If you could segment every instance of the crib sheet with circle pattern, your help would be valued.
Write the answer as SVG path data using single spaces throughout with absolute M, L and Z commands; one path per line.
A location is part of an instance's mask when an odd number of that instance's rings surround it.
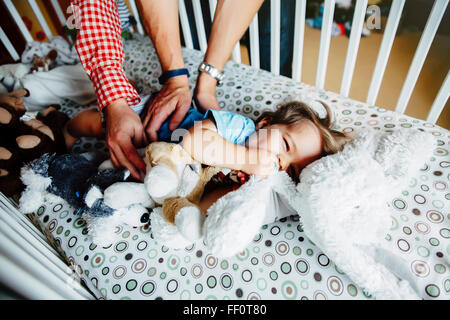
M 50 240 L 60 251 L 98 298 L 105 299 L 366 299 L 372 298 L 343 273 L 328 257 L 305 236 L 301 223 L 301 216 L 292 216 L 263 227 L 244 251 L 228 259 L 219 259 L 209 253 L 201 241 L 183 249 L 170 249 L 152 239 L 150 226 L 139 229 L 121 226 L 114 230 L 118 240 L 107 247 L 98 247 L 90 241 L 84 221 L 74 214 L 76 210 L 65 202 L 47 200 L 34 214 Z M 348 132 L 365 128 L 388 131 L 415 128 L 433 133 L 439 144 L 424 166 L 392 199 L 390 206 L 392 225 L 385 239 L 393 245 L 408 266 L 420 294 L 424 299 L 450 299 L 450 209 L 449 131 L 425 122 L 353 100 L 303 84 L 281 76 L 275 76 L 268 72 L 229 61 L 225 70 L 226 80 L 216 89 L 221 108 L 238 112 L 255 119 L 264 109 L 271 109 L 283 101 L 308 97 L 318 98 L 330 105 L 336 112 L 336 128 Z M 157 78 L 161 74 L 155 50 L 147 39 L 125 41 L 126 57 L 124 67 L 129 78 L 134 79 L 140 92 L 160 90 Z M 190 85 L 194 87 L 197 74 L 196 68 L 202 57 L 200 52 L 184 49 L 185 62 L 191 74 Z M 104 141 L 83 138 L 74 148 L 74 152 L 97 150 L 106 151 Z M 63 110 L 72 116 L 82 108 L 68 101 L 63 106 Z

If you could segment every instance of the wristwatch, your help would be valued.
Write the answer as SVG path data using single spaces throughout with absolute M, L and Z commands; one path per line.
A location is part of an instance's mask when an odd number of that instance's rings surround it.
M 205 62 L 202 62 L 199 67 L 198 70 L 200 72 L 204 72 L 208 74 L 219 82 L 218 83 L 219 85 L 222 81 L 224 77 L 224 73 L 218 70 L 218 69 L 211 65 Z

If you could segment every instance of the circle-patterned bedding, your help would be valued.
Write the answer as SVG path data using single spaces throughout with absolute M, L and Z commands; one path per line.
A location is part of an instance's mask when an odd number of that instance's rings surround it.
M 75 214 L 77 210 L 63 201 L 46 200 L 34 215 L 49 238 L 96 296 L 101 299 L 339 299 L 371 299 L 304 235 L 300 216 L 292 216 L 263 227 L 244 251 L 228 259 L 219 259 L 210 254 L 201 241 L 183 249 L 169 249 L 152 239 L 150 226 L 139 229 L 118 226 L 115 232 L 117 240 L 106 248 L 94 245 L 88 236 L 85 222 Z M 388 131 L 415 128 L 433 133 L 439 144 L 420 172 L 410 179 L 410 184 L 393 196 L 390 206 L 392 225 L 385 239 L 396 246 L 399 254 L 409 266 L 410 275 L 424 299 L 450 299 L 450 235 L 449 186 L 450 180 L 449 131 L 428 123 L 359 102 L 269 73 L 230 61 L 225 68 L 226 80 L 216 89 L 221 108 L 238 112 L 252 118 L 284 101 L 307 97 L 318 98 L 327 103 L 336 111 L 336 129 L 350 132 L 365 128 Z M 161 72 L 155 51 L 148 39 L 125 41 L 126 58 L 124 67 L 130 79 L 134 79 L 141 93 L 160 90 L 157 79 Z M 190 85 L 194 88 L 198 65 L 202 57 L 200 52 L 184 49 L 185 62 L 191 74 Z M 83 138 L 74 148 L 74 152 L 90 151 L 94 149 L 106 151 L 104 141 Z M 82 108 L 67 101 L 62 110 L 72 116 Z

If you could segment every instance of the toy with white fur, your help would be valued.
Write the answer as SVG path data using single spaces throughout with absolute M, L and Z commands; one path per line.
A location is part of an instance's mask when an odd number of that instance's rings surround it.
M 160 241 L 171 248 L 182 248 L 202 238 L 202 230 L 205 217 L 198 206 L 206 185 L 210 180 L 221 169 L 210 166 L 203 167 L 196 161 L 178 144 L 163 142 L 155 142 L 146 147 L 145 158 L 148 168 L 144 182 L 151 197 L 161 207 L 154 208 L 151 218 L 152 231 L 154 239 Z
M 286 216 L 296 211 L 300 216 L 305 234 L 344 272 L 357 284 L 378 299 L 419 299 L 414 279 L 409 279 L 408 265 L 384 239 L 391 226 L 391 221 L 388 203 L 393 195 L 406 184 L 410 176 L 418 172 L 434 149 L 436 143 L 431 134 L 414 130 L 400 130 L 393 133 L 383 133 L 372 131 L 365 131 L 352 143 L 346 146 L 342 152 L 322 158 L 306 167 L 301 173 L 300 182 L 296 187 L 284 171 L 275 173 L 266 180 L 253 177 L 237 190 L 227 194 L 209 208 L 204 226 L 204 241 L 209 250 L 218 257 L 228 257 L 245 248 L 251 241 L 263 223 L 273 221 L 272 211 L 288 211 L 284 213 L 277 212 L 277 216 Z M 267 200 L 278 196 L 275 206 L 269 207 Z
M 143 183 L 128 181 L 129 172 L 106 167 L 98 171 L 96 163 L 89 154 L 65 154 L 61 155 L 45 154 L 40 158 L 35 160 L 22 169 L 21 179 L 26 187 L 20 198 L 20 210 L 24 213 L 35 212 L 45 200 L 54 201 L 66 201 L 72 206 L 78 209 L 78 213 L 82 213 L 82 217 L 87 223 L 89 233 L 94 243 L 105 246 L 113 242 L 115 227 L 124 224 L 134 227 L 140 227 L 148 224 L 150 213 L 154 203 L 148 194 Z

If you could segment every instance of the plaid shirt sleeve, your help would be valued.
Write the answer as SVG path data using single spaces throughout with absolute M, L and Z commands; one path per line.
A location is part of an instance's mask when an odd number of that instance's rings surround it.
M 123 68 L 124 55 L 123 46 L 121 39 L 121 26 L 118 13 L 117 2 L 114 0 L 70 0 L 79 19 L 77 38 L 75 45 L 83 67 L 93 83 L 95 89 L 100 110 L 107 106 L 114 101 L 122 98 L 126 99 L 129 106 L 139 103 L 140 99 L 135 89 L 128 81 Z

